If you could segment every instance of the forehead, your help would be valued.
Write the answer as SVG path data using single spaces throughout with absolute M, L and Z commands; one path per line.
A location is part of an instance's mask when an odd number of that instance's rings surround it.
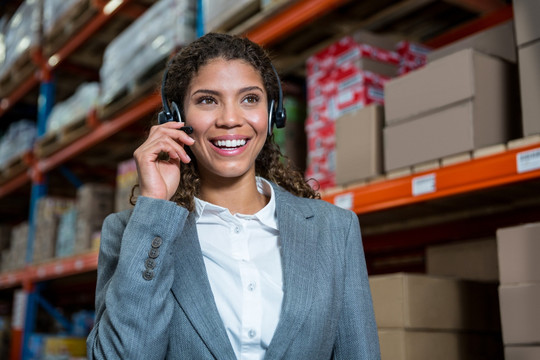
M 227 60 L 221 58 L 217 58 L 211 60 L 207 63 L 199 68 L 198 72 L 192 77 L 190 84 L 190 90 L 200 85 L 222 87 L 229 87 L 238 86 L 242 84 L 253 86 L 255 85 L 264 88 L 263 78 L 257 69 L 252 65 L 244 60 L 239 59 Z

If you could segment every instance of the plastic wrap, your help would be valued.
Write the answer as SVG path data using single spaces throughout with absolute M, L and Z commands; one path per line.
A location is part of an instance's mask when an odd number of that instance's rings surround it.
M 21 55 L 32 47 L 37 45 L 39 40 L 40 22 L 39 4 L 37 0 L 25 0 L 19 7 L 8 22 L 5 34 L 5 60 L 0 66 L 0 76 L 7 72 L 15 62 Z
M 99 83 L 85 83 L 80 85 L 74 94 L 69 98 L 62 102 L 55 104 L 49 116 L 47 123 L 47 132 L 54 132 L 71 123 L 85 117 L 91 109 L 95 107 L 99 94 Z
M 43 0 L 43 30 L 45 34 L 49 33 L 56 23 L 64 14 L 74 6 L 85 0 Z
M 109 104 L 123 90 L 132 88 L 141 77 L 152 67 L 165 59 L 175 48 L 185 45 L 195 39 L 195 0 L 160 0 L 150 8 L 139 18 L 109 44 L 104 53 L 103 65 L 100 71 L 102 89 L 100 99 L 100 104 Z
M 20 120 L 11 124 L 5 134 L 0 140 L 0 169 L 4 168 L 8 162 L 16 156 L 25 152 L 33 147 L 37 133 L 36 125 L 33 121 L 27 120 Z

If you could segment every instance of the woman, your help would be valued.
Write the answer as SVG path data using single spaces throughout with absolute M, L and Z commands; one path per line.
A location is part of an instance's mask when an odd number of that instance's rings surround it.
M 299 173 L 284 166 L 269 134 L 269 108 L 273 110 L 272 101 L 279 99 L 279 81 L 264 50 L 249 40 L 222 34 L 208 34 L 181 50 L 169 67 L 165 90 L 170 102 L 178 103 L 184 122 L 167 122 L 152 128 L 147 139 L 135 152 L 141 194 L 133 210 L 111 215 L 104 221 L 99 259 L 96 301 L 96 324 L 88 339 L 88 358 L 97 359 L 379 359 L 379 347 L 357 215 L 320 200 Z M 192 136 L 179 130 L 184 124 L 193 127 Z

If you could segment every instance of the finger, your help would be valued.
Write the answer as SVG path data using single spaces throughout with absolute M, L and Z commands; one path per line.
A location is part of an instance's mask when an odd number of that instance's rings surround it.
M 169 137 L 174 139 L 178 142 L 190 146 L 196 141 L 185 132 L 180 130 L 184 123 L 180 122 L 175 122 L 177 123 L 173 124 L 166 123 L 162 125 L 152 127 L 148 139 L 151 140 L 157 138 L 165 137 Z
M 170 158 L 175 159 L 179 159 L 183 162 L 187 163 L 191 161 L 191 160 L 185 151 L 182 144 L 167 136 L 162 136 L 147 140 L 138 150 L 135 150 L 139 153 L 137 154 L 143 162 L 154 162 L 158 160 L 159 154 L 163 152 L 167 154 Z

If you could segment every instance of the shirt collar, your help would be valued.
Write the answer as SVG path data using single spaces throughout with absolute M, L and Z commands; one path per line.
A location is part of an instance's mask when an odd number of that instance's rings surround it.
M 269 181 L 261 177 L 256 177 L 257 190 L 262 194 L 270 198 L 269 202 L 260 210 L 256 213 L 252 215 L 239 214 L 231 215 L 228 209 L 205 201 L 195 197 L 195 213 L 197 223 L 201 217 L 214 215 L 219 217 L 226 216 L 233 216 L 242 219 L 256 218 L 258 220 L 263 224 L 273 229 L 278 229 L 277 224 L 277 219 L 275 197 L 274 189 Z

